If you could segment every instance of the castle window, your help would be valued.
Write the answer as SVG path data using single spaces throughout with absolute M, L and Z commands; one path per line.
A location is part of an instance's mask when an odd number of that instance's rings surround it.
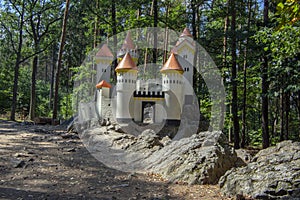
M 125 83 L 127 83 L 127 79 L 125 79 Z
M 175 84 L 175 80 L 173 80 L 174 85 Z
M 178 79 L 177 81 L 177 85 L 179 83 Z
M 183 58 L 186 59 L 187 59 L 187 55 L 184 55 Z
M 189 71 L 189 68 L 187 68 L 187 71 Z
M 129 78 L 128 82 L 131 83 L 131 80 Z
M 166 80 L 166 83 L 168 83 L 168 80 Z

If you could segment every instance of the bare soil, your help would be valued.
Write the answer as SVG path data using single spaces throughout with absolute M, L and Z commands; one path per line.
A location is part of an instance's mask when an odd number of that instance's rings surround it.
M 80 139 L 75 133 L 67 133 L 63 127 L 57 126 L 38 126 L 0 120 L 0 199 L 35 199 L 46 199 L 50 200 L 59 199 L 79 199 L 124 200 L 135 199 L 158 200 L 184 199 L 189 200 L 194 199 L 225 200 L 230 199 L 221 195 L 219 188 L 215 185 L 195 185 L 191 186 L 184 183 L 171 183 L 154 174 L 139 174 L 122 172 L 107 167 L 94 158 L 86 149 L 83 145 Z

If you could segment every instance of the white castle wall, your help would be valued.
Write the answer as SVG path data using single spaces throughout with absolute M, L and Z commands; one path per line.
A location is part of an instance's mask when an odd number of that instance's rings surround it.
M 117 94 L 117 103 L 116 118 L 123 119 L 132 119 L 132 117 L 130 113 L 134 113 L 134 109 L 133 106 L 129 106 L 130 104 L 130 100 L 136 87 L 137 71 L 130 71 L 128 72 L 122 72 L 118 73 L 117 80 L 117 84 L 116 88 Z
M 100 80 L 104 80 L 108 83 L 110 83 L 111 69 L 110 64 L 112 63 L 113 59 L 113 57 L 96 57 L 96 64 L 97 69 L 96 70 L 97 72 L 96 77 L 96 81 L 99 82 Z
M 162 89 L 165 93 L 165 103 L 168 119 L 175 120 L 180 120 L 181 112 L 183 101 L 183 79 L 181 74 L 175 71 L 176 72 L 168 72 L 163 74 L 162 79 Z

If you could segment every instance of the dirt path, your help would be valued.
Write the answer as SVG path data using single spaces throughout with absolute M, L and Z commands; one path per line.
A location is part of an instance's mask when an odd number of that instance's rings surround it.
M 199 186 L 201 185 L 190 186 L 180 183 L 169 183 L 158 176 L 150 174 L 132 174 L 123 172 L 108 168 L 92 157 L 75 134 L 67 134 L 58 127 L 25 125 L 18 123 L 0 120 L 0 199 L 44 199 L 98 199 L 107 200 L 118 199 L 122 200 L 137 199 L 157 200 L 178 199 L 207 199 L 212 200 L 229 199 L 223 197 L 219 191 L 218 186 Z

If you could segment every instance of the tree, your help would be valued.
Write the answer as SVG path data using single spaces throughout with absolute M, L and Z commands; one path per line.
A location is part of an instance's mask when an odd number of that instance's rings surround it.
M 61 70 L 62 62 L 62 56 L 65 43 L 66 36 L 66 32 L 68 15 L 69 10 L 70 0 L 66 0 L 66 5 L 64 13 L 62 28 L 60 44 L 60 49 L 59 47 L 57 66 L 55 80 L 55 90 L 54 97 L 53 108 L 52 123 L 55 124 L 55 120 L 57 119 L 58 105 L 58 97 L 59 83 Z
M 231 52 L 232 62 L 231 66 L 232 70 L 231 74 L 232 90 L 232 100 L 231 104 L 232 112 L 233 127 L 234 141 L 234 148 L 239 150 L 240 146 L 239 128 L 238 107 L 237 86 L 237 73 L 236 52 L 236 5 L 235 0 L 230 0 L 231 18 Z
M 264 55 L 263 58 L 263 63 L 261 67 L 261 71 L 262 75 L 261 74 L 262 80 L 261 86 L 262 88 L 262 103 L 261 107 L 262 111 L 262 133 L 263 145 L 262 143 L 263 148 L 265 148 L 269 147 L 269 125 L 268 120 L 269 120 L 268 116 L 269 112 L 268 106 L 269 107 L 268 100 L 269 102 L 268 95 L 269 90 L 268 75 L 268 59 L 267 55 Z M 269 2 L 268 0 L 264 0 L 264 25 L 267 26 L 268 26 L 269 20 Z
M 53 37 L 52 40 L 45 42 L 45 38 L 51 38 L 50 35 L 55 33 L 53 29 L 54 25 L 61 18 L 54 14 L 53 10 L 59 6 L 55 3 L 35 0 L 35 1 L 30 2 L 29 9 L 29 13 L 33 13 L 29 17 L 28 22 L 29 20 L 29 26 L 27 30 L 29 34 L 33 41 L 33 47 L 35 55 L 34 55 L 32 63 L 31 86 L 30 104 L 29 117 L 33 121 L 35 116 L 36 100 L 36 77 L 38 66 L 39 54 L 46 50 L 54 41 Z
M 13 21 L 15 17 L 18 22 L 16 27 L 7 27 L 7 25 L 2 22 L 1 23 L 2 26 L 6 29 L 9 34 L 10 41 L 16 56 L 14 68 L 14 77 L 12 102 L 10 119 L 14 121 L 15 120 L 15 116 L 17 104 L 18 83 L 19 75 L 19 71 L 20 65 L 22 61 L 22 57 L 23 37 L 23 28 L 25 21 L 25 8 L 26 4 L 25 1 L 19 2 L 12 1 L 8 0 L 8 10 L 14 10 L 14 12 L 10 13 L 9 14 Z M 18 29 L 18 33 L 17 38 L 14 38 L 13 32 Z M 17 46 L 15 46 L 15 39 L 17 39 Z M 14 22 L 10 25 L 15 24 Z

